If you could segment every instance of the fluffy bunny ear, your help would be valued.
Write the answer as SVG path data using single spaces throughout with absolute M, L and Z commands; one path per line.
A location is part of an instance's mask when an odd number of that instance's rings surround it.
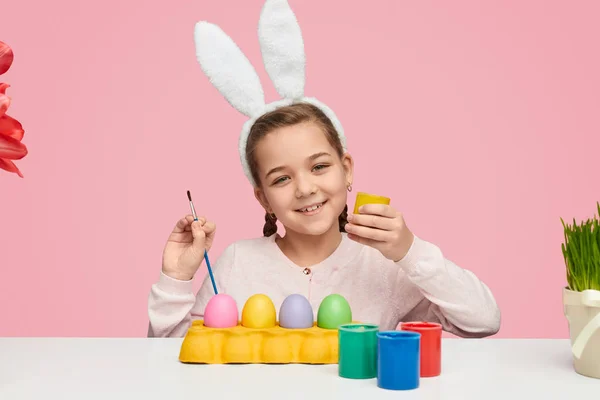
M 266 0 L 261 13 L 258 28 L 259 42 L 265 68 L 277 91 L 283 98 L 292 99 L 298 99 L 304 96 L 305 76 L 305 60 L 304 45 L 300 27 L 296 18 L 289 5 L 287 0 Z
M 257 74 L 250 62 L 233 40 L 217 26 L 208 22 L 202 21 L 196 24 L 194 34 L 197 60 L 210 81 L 235 109 L 249 117 L 253 117 L 261 114 L 265 108 L 264 93 Z

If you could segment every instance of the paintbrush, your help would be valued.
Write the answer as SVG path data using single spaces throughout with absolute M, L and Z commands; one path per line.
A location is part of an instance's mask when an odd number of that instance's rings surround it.
M 214 291 L 215 295 L 218 294 L 217 288 L 215 282 L 211 266 L 209 260 L 208 255 L 206 249 L 204 252 L 204 256 L 205 260 Z M 190 191 L 188 189 L 187 194 L 187 195 L 194 220 L 194 221 L 198 221 L 194 205 L 193 204 Z

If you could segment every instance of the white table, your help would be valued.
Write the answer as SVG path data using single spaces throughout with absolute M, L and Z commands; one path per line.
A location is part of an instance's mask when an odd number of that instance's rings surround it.
M 101 399 L 105 400 L 130 399 L 189 399 L 200 400 L 241 399 L 245 400 L 288 399 L 462 399 L 531 399 L 534 395 L 541 399 L 597 399 L 600 392 L 600 380 L 579 376 L 572 367 L 568 340 L 522 339 L 517 340 L 495 339 L 443 339 L 442 375 L 434 378 L 422 378 L 420 387 L 416 390 L 400 392 L 378 389 L 375 378 L 363 381 L 338 378 L 336 365 L 313 366 L 309 365 L 199 365 L 183 364 L 177 361 L 181 339 L 43 338 L 0 338 L 0 399 L 12 400 L 29 399 Z

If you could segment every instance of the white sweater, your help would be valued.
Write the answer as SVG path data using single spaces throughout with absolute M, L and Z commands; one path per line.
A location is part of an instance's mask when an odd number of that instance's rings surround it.
M 238 241 L 228 246 L 212 266 L 218 291 L 230 295 L 236 300 L 240 315 L 247 299 L 254 294 L 262 293 L 270 297 L 278 311 L 287 295 L 298 293 L 307 297 L 316 315 L 320 302 L 328 295 L 334 293 L 342 295 L 350 304 L 353 321 L 378 324 L 381 330 L 396 329 L 399 323 L 405 321 L 424 321 L 441 323 L 444 330 L 462 337 L 484 337 L 497 333 L 500 327 L 500 311 L 489 288 L 470 271 L 461 268 L 445 258 L 438 247 L 417 237 L 406 256 L 398 262 L 389 261 L 376 249 L 354 242 L 343 233 L 342 241 L 336 250 L 325 260 L 309 268 L 308 274 L 284 255 L 275 242 L 276 235 Z M 197 295 L 193 293 L 192 281 L 182 281 L 171 278 L 161 273 L 157 282 L 152 285 L 148 302 L 149 324 L 148 337 L 184 337 L 192 319 L 202 319 L 205 306 L 214 293 L 208 273 Z

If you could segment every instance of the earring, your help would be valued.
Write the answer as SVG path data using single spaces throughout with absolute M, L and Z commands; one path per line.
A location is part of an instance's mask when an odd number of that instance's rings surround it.
M 350 183 L 347 187 L 348 192 L 351 192 L 352 190 L 352 186 Z

